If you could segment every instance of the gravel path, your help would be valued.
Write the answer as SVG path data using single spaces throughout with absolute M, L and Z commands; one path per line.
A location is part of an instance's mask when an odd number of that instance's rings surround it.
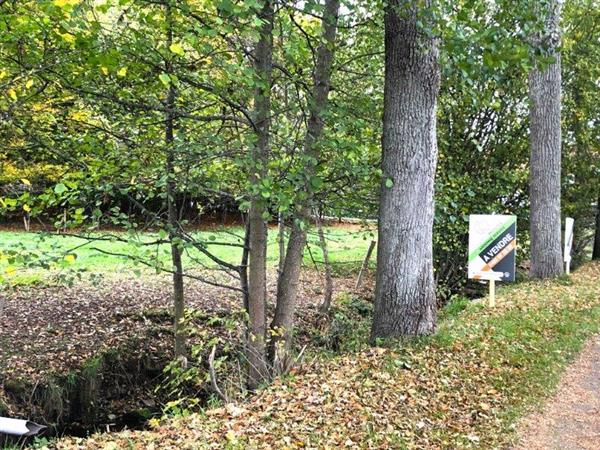
M 523 436 L 515 448 L 517 450 L 600 450 L 600 335 L 593 338 L 586 344 L 576 362 L 567 369 L 554 396 L 541 411 L 526 418 L 521 425 L 519 436 Z

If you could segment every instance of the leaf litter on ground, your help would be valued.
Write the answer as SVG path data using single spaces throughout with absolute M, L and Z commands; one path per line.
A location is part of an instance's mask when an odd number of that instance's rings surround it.
M 12 415 L 26 418 L 31 411 L 27 410 L 28 405 L 15 405 L 2 394 L 8 385 L 17 385 L 21 388 L 34 390 L 54 377 L 76 372 L 103 352 L 118 349 L 129 352 L 150 355 L 165 365 L 172 359 L 172 315 L 171 288 L 168 276 L 142 274 L 141 278 L 119 274 L 105 276 L 98 284 L 84 281 L 71 286 L 37 284 L 0 289 L 2 312 L 0 316 L 0 400 Z M 225 317 L 241 309 L 241 299 L 235 291 L 215 287 L 189 280 L 186 284 L 186 306 L 206 318 Z M 302 309 L 316 310 L 315 306 L 320 302 L 321 290 L 314 288 L 320 284 L 319 275 L 307 269 L 302 275 L 303 287 L 300 296 Z M 354 283 L 350 278 L 335 280 L 341 289 Z M 216 330 L 209 319 L 200 324 L 214 334 Z M 274 273 L 269 276 L 271 291 L 276 286 Z
M 125 431 L 115 434 L 96 434 L 87 439 L 67 438 L 52 444 L 53 448 L 66 450 L 122 448 L 141 449 L 198 449 L 227 448 L 231 449 L 364 448 L 382 449 L 503 448 L 513 441 L 516 420 L 552 390 L 562 369 L 573 357 L 586 339 L 599 330 L 600 308 L 600 263 L 591 263 L 574 273 L 570 279 L 524 283 L 504 289 L 498 296 L 498 305 L 495 309 L 486 308 L 481 302 L 468 305 L 464 311 L 445 317 L 434 336 L 372 348 L 330 359 L 317 359 L 260 391 L 250 402 L 207 410 L 202 413 L 158 422 L 149 431 Z

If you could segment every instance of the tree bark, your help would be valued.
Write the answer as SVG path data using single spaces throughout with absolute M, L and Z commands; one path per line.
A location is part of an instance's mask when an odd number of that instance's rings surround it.
M 432 234 L 434 211 L 434 179 L 437 160 L 436 119 L 436 105 L 440 82 L 439 55 L 436 39 L 420 28 L 420 23 L 429 26 L 426 9 L 430 8 L 432 2 L 428 0 L 417 5 L 406 0 L 392 0 L 385 9 L 385 67 L 384 110 L 382 148 L 382 170 L 376 288 L 371 339 L 428 334 L 435 330 L 436 312 L 435 286 L 433 277 Z
M 269 143 L 271 99 L 273 38 L 273 6 L 270 0 L 265 0 L 258 16 L 262 23 L 260 27 L 260 37 L 255 49 L 255 68 L 258 80 L 254 96 L 254 121 L 256 140 L 251 150 L 252 164 L 250 182 L 256 189 L 252 197 L 249 212 L 249 236 L 248 301 L 249 329 L 247 347 L 247 357 L 249 365 L 248 387 L 255 390 L 269 375 L 266 362 L 266 331 L 267 327 L 266 314 L 267 292 L 266 282 L 267 268 L 267 249 L 268 225 L 264 217 L 266 206 L 258 189 L 258 183 L 266 176 L 269 156 Z
M 592 260 L 600 260 L 600 195 L 597 201 L 597 207 L 595 225 L 595 234 L 593 250 L 592 256 Z
M 297 214 L 293 221 L 282 271 L 278 285 L 276 308 L 274 318 L 271 324 L 272 336 L 269 346 L 269 357 L 272 362 L 278 357 L 282 360 L 287 358 L 291 345 L 298 286 L 304 248 L 306 244 L 306 233 L 305 229 L 310 219 L 310 206 L 313 195 L 311 184 L 311 179 L 316 173 L 316 164 L 319 159 L 320 153 L 317 143 L 321 136 L 324 128 L 322 113 L 326 107 L 329 94 L 340 0 L 326 0 L 322 28 L 322 42 L 318 47 L 313 78 L 313 90 L 309 104 L 309 118 L 304 143 L 304 155 L 306 162 L 305 178 L 303 188 L 306 192 L 306 198 L 297 206 Z
M 302 262 L 303 252 L 306 242 L 306 234 L 302 226 L 297 223 L 300 219 L 294 220 L 288 242 L 283 271 L 280 277 L 277 293 L 276 308 L 273 320 L 271 324 L 271 338 L 268 351 L 269 359 L 272 363 L 278 357 L 280 361 L 284 360 L 290 349 L 292 336 L 297 293 Z
M 176 187 L 174 167 L 175 163 L 174 134 L 174 113 L 176 92 L 174 87 L 171 83 L 168 88 L 166 100 L 165 127 L 166 169 L 168 177 L 166 186 L 169 235 L 173 269 L 172 279 L 173 283 L 174 318 L 174 351 L 175 357 L 185 357 L 187 352 L 185 327 L 183 323 L 185 310 L 183 271 L 181 248 L 177 241 L 178 217 L 176 198 Z M 173 43 L 172 27 L 172 15 L 171 6 L 167 3 L 166 8 L 167 36 L 167 48 Z M 165 63 L 165 72 L 171 75 L 173 67 L 169 59 Z
M 561 0 L 549 1 L 544 30 L 540 39 L 534 39 L 534 45 L 542 50 L 555 61 L 544 68 L 537 61 L 529 75 L 530 117 L 530 144 L 531 148 L 530 167 L 530 230 L 531 254 L 530 277 L 544 279 L 558 276 L 563 273 L 563 267 L 561 243 L 561 75 L 560 54 L 557 49 L 559 44 L 559 24 Z

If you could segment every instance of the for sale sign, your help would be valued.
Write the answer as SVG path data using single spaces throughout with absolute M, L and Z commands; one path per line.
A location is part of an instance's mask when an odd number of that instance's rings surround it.
M 516 216 L 502 215 L 469 215 L 469 241 L 468 274 L 469 278 L 482 280 L 515 281 L 516 229 Z

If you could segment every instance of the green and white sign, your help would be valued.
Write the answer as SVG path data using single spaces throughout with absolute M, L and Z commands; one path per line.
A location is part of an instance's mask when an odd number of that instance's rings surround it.
M 503 281 L 515 281 L 516 247 L 516 216 L 508 215 L 469 215 L 469 242 L 468 277 L 472 279 Z

